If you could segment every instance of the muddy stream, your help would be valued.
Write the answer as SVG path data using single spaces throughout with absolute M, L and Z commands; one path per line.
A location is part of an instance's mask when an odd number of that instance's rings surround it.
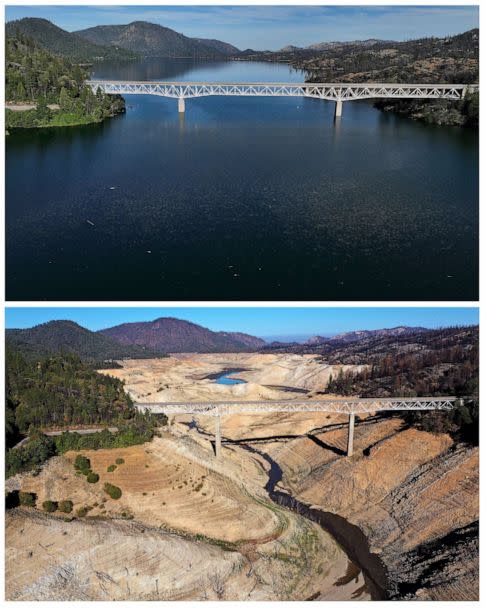
M 277 504 L 285 507 L 299 515 L 319 524 L 338 544 L 346 554 L 351 566 L 348 570 L 354 571 L 358 575 L 362 571 L 365 584 L 363 591 L 368 592 L 373 600 L 387 600 L 387 570 L 377 555 L 371 552 L 368 540 L 360 528 L 352 524 L 343 517 L 327 511 L 310 507 L 287 493 L 276 489 L 283 476 L 282 468 L 265 452 L 239 440 L 234 442 L 229 439 L 223 439 L 223 443 L 229 446 L 233 444 L 261 457 L 269 464 L 268 479 L 265 488 L 271 500 Z M 194 419 L 188 426 L 212 441 L 212 435 L 199 427 Z M 266 438 L 269 442 L 272 438 Z

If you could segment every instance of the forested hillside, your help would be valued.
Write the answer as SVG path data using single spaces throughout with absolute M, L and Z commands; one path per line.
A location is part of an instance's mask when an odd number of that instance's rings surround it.
M 88 76 L 86 70 L 64 57 L 50 53 L 33 40 L 21 35 L 19 38 L 6 38 L 6 63 L 5 98 L 7 103 L 28 104 L 33 108 L 21 111 L 6 110 L 6 129 L 18 127 L 24 128 L 58 126 L 65 126 L 98 122 L 124 111 L 125 105 L 122 97 L 103 94 L 100 90 L 96 94 L 84 83 Z
M 29 38 L 52 54 L 64 56 L 76 62 L 88 62 L 105 59 L 135 59 L 136 54 L 126 49 L 113 46 L 95 44 L 74 33 L 64 30 L 48 20 L 39 18 L 24 18 L 19 20 L 11 21 L 6 24 L 6 36 L 16 38 Z
M 27 329 L 6 329 L 6 344 L 18 350 L 28 359 L 36 359 L 50 354 L 69 353 L 74 354 L 98 368 L 103 367 L 105 361 L 110 361 L 110 366 L 113 366 L 112 360 L 127 358 L 148 358 L 166 356 L 160 351 L 144 346 L 127 344 L 123 344 L 99 332 L 93 332 L 72 321 L 66 320 L 46 322 Z
M 411 336 L 402 336 L 392 340 L 387 338 L 344 346 L 323 356 L 323 361 L 366 364 L 370 366 L 359 373 L 341 372 L 336 378 L 331 378 L 324 392 L 346 396 L 375 397 L 456 396 L 466 398 L 463 406 L 458 405 L 450 412 L 410 412 L 403 415 L 407 421 L 427 430 L 451 432 L 471 441 L 477 442 L 479 411 L 478 407 L 479 389 L 479 327 L 465 327 L 432 330 Z
M 137 412 L 128 396 L 123 389 L 123 383 L 118 379 L 99 374 L 74 355 L 56 355 L 35 361 L 24 358 L 21 352 L 6 348 L 6 435 L 7 455 L 7 474 L 12 474 L 35 467 L 54 454 L 71 449 L 111 447 L 142 443 L 151 439 L 156 423 L 155 418 Z M 91 425 L 115 426 L 119 429 L 117 433 L 104 432 L 90 435 L 66 434 L 52 438 L 42 435 L 42 430 L 86 427 Z M 12 448 L 24 434 L 29 434 L 30 440 L 22 447 Z
M 60 355 L 44 358 L 37 361 L 27 361 L 20 352 L 7 349 L 6 357 L 7 369 L 7 399 L 15 415 L 15 425 L 21 433 L 27 432 L 30 426 L 41 427 L 76 425 L 87 425 L 117 420 L 121 417 L 129 417 L 132 407 L 130 398 L 124 393 L 122 383 L 114 378 L 99 374 L 74 355 Z
M 129 24 L 119 25 L 102 25 L 75 32 L 78 36 L 92 43 L 123 48 L 144 57 L 160 57 L 222 59 L 231 54 L 230 49 L 239 50 L 219 40 L 203 40 L 187 37 L 169 28 L 156 24 L 143 21 L 135 21 Z
M 479 79 L 479 29 L 474 29 L 458 35 L 441 38 L 432 37 L 399 42 L 393 41 L 357 41 L 353 43 L 335 43 L 302 49 L 287 48 L 277 52 L 251 52 L 239 56 L 243 59 L 288 62 L 294 67 L 305 71 L 307 80 L 313 82 L 345 82 L 349 83 L 370 82 L 397 83 L 401 82 L 418 83 L 477 83 Z M 479 98 L 477 94 L 460 101 L 434 100 L 381 100 L 375 105 L 383 110 L 395 112 L 431 123 L 478 127 Z

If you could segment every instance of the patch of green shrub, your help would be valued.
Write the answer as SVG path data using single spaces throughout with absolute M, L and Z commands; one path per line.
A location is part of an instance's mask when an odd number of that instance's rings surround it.
M 49 513 L 55 512 L 58 508 L 58 503 L 55 501 L 47 500 L 42 503 L 43 510 Z
M 99 480 L 99 476 L 98 474 L 91 471 L 87 476 L 87 482 L 90 483 L 97 483 Z
M 62 500 L 64 501 L 60 501 L 58 509 L 60 512 L 67 513 L 71 513 L 73 509 L 73 502 L 70 500 Z
M 117 500 L 118 499 L 122 496 L 122 492 L 120 488 L 109 483 L 105 483 L 104 487 L 104 491 L 113 499 Z
M 119 465 L 126 463 L 124 462 L 126 461 L 122 458 L 117 458 L 115 461 L 116 464 Z
M 31 507 L 35 507 L 36 505 L 36 498 L 37 498 L 36 494 L 27 492 L 19 492 L 19 504 L 23 506 Z
M 76 456 L 74 464 L 74 468 L 86 474 L 85 471 L 89 471 L 91 467 L 91 465 L 90 460 L 86 457 L 80 454 Z
M 113 465 L 108 466 L 107 471 L 108 472 L 112 472 L 117 468 L 115 464 L 111 464 Z

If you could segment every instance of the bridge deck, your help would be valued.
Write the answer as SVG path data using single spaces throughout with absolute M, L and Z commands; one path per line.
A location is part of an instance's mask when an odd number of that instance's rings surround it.
M 261 413 L 280 412 L 284 413 L 299 412 L 325 412 L 349 414 L 374 412 L 379 411 L 428 410 L 448 410 L 454 408 L 455 397 L 436 397 L 432 398 L 387 398 L 379 399 L 375 398 L 351 399 L 308 400 L 287 399 L 271 401 L 219 401 L 205 402 L 135 403 L 136 407 L 141 411 L 149 410 L 153 413 L 206 415 L 213 416 L 242 413 Z
M 466 92 L 478 90 L 478 85 L 455 84 L 383 83 L 290 83 L 258 82 L 182 82 L 148 81 L 91 80 L 86 82 L 95 91 L 99 88 L 106 93 L 117 94 L 149 94 L 182 99 L 215 95 L 222 96 L 289 96 L 287 97 L 300 96 L 338 101 L 350 101 L 359 99 L 382 98 L 404 98 L 461 99 Z

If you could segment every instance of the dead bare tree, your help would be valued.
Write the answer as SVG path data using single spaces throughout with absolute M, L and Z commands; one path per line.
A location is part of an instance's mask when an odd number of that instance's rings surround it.
M 208 580 L 211 588 L 214 592 L 218 600 L 223 600 L 225 593 L 225 581 L 223 577 L 220 573 L 216 572 L 212 575 L 208 575 Z

